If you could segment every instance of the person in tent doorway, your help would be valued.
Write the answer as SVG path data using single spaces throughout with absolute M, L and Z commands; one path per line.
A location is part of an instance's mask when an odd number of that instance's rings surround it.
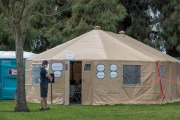
M 40 98 L 41 96 L 40 103 L 40 111 L 45 110 L 49 110 L 49 108 L 47 104 L 47 100 L 48 86 L 49 80 L 51 77 L 51 75 L 47 72 L 45 68 L 47 68 L 48 64 L 48 61 L 46 60 L 45 59 L 42 63 L 42 67 L 40 69 Z M 43 102 L 45 106 L 45 108 L 43 108 L 43 107 Z

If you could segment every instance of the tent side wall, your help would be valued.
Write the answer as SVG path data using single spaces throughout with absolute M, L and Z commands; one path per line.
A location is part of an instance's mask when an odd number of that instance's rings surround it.
M 167 65 L 170 66 L 166 69 L 164 69 L 168 71 L 167 75 L 169 76 L 165 77 L 163 81 L 164 81 L 168 84 L 165 84 L 168 86 L 166 91 L 167 91 L 168 94 L 165 94 L 166 100 L 167 102 L 171 102 L 180 101 L 180 63 L 176 62 L 178 63 L 174 62 L 175 63 L 171 62 L 168 62 Z
M 158 81 L 158 69 L 156 66 L 156 72 L 157 80 L 154 85 L 155 85 L 156 89 L 157 99 L 158 100 L 157 103 L 158 104 L 164 103 L 171 102 L 179 101 L 180 95 L 180 74 L 179 76 L 180 70 L 180 63 L 178 62 L 170 62 L 166 61 L 168 62 L 158 62 L 160 71 L 160 76 L 162 85 L 162 89 L 159 87 L 161 87 L 160 84 L 160 80 L 159 82 L 160 78 Z M 163 91 L 165 98 L 163 99 L 162 91 Z
M 26 60 L 26 67 L 25 74 L 26 74 L 25 78 L 25 82 L 26 98 L 27 102 L 38 103 L 39 103 L 40 99 L 40 90 L 38 82 L 39 83 L 38 77 L 36 81 L 33 81 L 33 65 L 40 65 L 40 61 L 36 61 Z
M 26 81 L 25 85 L 26 91 L 26 96 L 27 102 L 39 103 L 40 101 L 40 93 L 39 76 L 39 71 L 42 61 L 37 61 L 27 60 L 26 63 Z M 61 71 L 61 77 L 55 78 L 54 79 L 54 83 L 52 83 L 52 103 L 57 104 L 61 104 L 63 103 L 64 93 L 64 71 Z M 63 68 L 65 67 L 64 65 L 64 61 L 49 61 L 49 68 L 48 72 L 51 73 L 53 73 L 51 66 L 52 66 L 52 63 L 57 63 L 61 62 L 63 64 Z M 51 103 L 51 84 L 49 84 L 48 87 L 48 97 L 47 99 L 48 103 Z M 33 72 L 34 70 L 34 74 Z
M 93 61 L 92 60 L 90 61 L 82 61 L 82 104 L 85 105 L 92 105 L 93 101 L 92 103 L 93 99 L 93 77 L 91 76 L 95 76 L 95 69 L 93 65 Z M 90 65 L 89 68 L 90 66 L 90 69 L 86 69 L 87 65 Z
M 162 98 L 158 76 L 158 70 L 155 62 L 141 62 L 127 61 L 105 60 L 96 60 L 92 62 L 92 79 L 91 75 L 87 77 L 92 80 L 87 83 L 89 84 L 84 84 L 85 91 L 83 96 L 85 96 L 89 99 L 83 103 L 86 104 L 100 105 L 107 104 L 117 104 L 121 103 L 130 104 L 157 104 L 161 103 Z M 180 66 L 179 62 L 175 63 L 171 62 L 158 62 L 161 74 L 163 90 L 165 95 L 164 103 L 169 102 L 179 101 L 180 91 Z M 40 99 L 40 89 L 39 84 L 34 84 L 33 74 L 34 65 L 39 64 L 41 65 L 41 61 L 36 61 L 26 60 L 26 93 L 27 101 L 30 102 L 39 103 Z M 53 72 L 51 67 L 53 63 L 63 63 L 63 68 L 61 72 L 61 77 L 56 78 L 52 86 L 52 94 L 53 104 L 64 104 L 65 84 L 65 65 L 64 61 L 56 60 L 50 61 L 50 68 L 49 72 L 51 73 Z M 126 65 L 131 65 L 140 66 L 140 84 L 134 85 L 126 85 L 123 83 L 124 75 L 124 69 L 122 68 Z M 48 103 L 52 102 L 51 101 L 51 87 L 49 83 L 48 98 Z M 112 70 L 110 65 L 117 65 L 117 70 Z M 104 70 L 97 67 L 99 65 L 104 65 Z M 117 77 L 112 76 L 115 73 L 117 73 Z M 101 76 L 103 78 L 97 78 Z M 89 97 L 86 96 L 89 94 Z M 104 72 L 104 78 L 103 75 Z
M 117 104 L 121 103 L 132 104 L 154 104 L 158 102 L 159 98 L 158 99 L 159 92 L 157 95 L 156 87 L 157 86 L 152 83 L 157 81 L 156 68 L 156 63 L 154 62 L 138 62 L 128 61 L 130 62 L 124 61 L 94 61 L 94 65 L 95 69 L 98 65 L 105 65 L 105 71 L 104 69 L 105 77 L 102 79 L 97 78 L 97 73 L 99 72 L 96 68 L 95 74 L 96 72 L 96 74 L 93 79 L 93 105 L 110 104 Z M 141 66 L 141 70 L 140 75 L 141 75 L 140 79 L 140 84 L 138 85 L 124 85 L 123 82 L 123 65 L 139 65 Z M 118 74 L 117 78 L 111 78 L 111 73 L 110 66 L 111 64 L 117 64 L 118 68 L 116 72 Z
M 65 62 L 61 60 L 62 61 L 58 60 L 51 60 L 50 69 L 52 70 L 48 71 L 51 73 L 55 73 L 57 71 L 53 71 L 52 68 L 51 68 L 53 63 L 62 63 L 62 70 L 58 70 L 58 72 L 61 72 L 57 74 L 61 76 L 56 76 L 55 74 L 54 83 L 52 83 L 52 99 L 52 103 L 57 104 L 63 104 L 64 102 L 64 98 L 65 90 L 64 92 L 65 88 Z M 51 95 L 50 93 L 51 93 L 50 89 L 51 89 L 50 84 L 49 83 L 49 95 L 48 93 L 49 99 Z M 49 100 L 50 102 L 50 98 Z

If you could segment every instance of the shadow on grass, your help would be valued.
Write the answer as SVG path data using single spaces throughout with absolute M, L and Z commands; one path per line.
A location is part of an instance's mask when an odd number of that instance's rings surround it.
M 19 113 L 14 111 L 14 110 L 0 110 L 0 113 L 5 113 L 9 112 L 10 113 L 14 112 L 15 113 Z M 41 110 L 30 110 L 30 112 L 45 112 L 50 110 L 39 111 Z
M 3 112 L 13 112 L 15 111 L 10 111 L 6 110 L 8 111 L 0 111 L 0 113 Z

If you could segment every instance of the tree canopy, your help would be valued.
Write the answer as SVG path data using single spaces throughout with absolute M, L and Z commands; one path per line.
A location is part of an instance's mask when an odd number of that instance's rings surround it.
M 45 23 L 47 24 L 42 23 L 44 22 L 38 23 L 43 18 L 36 16 L 38 17 L 34 17 L 34 14 L 36 14 L 48 17 L 53 16 L 57 14 L 55 7 L 60 3 L 55 0 L 15 0 L 5 1 L 0 0 L 1 17 L 0 19 L 2 20 L 2 24 L 5 28 L 1 27 L 0 30 L 0 35 L 2 39 L 0 42 L 1 42 L 1 49 L 13 49 L 13 46 L 12 48 L 8 45 L 11 41 L 15 43 L 16 56 L 17 72 L 17 81 L 18 97 L 18 101 L 16 106 L 14 110 L 17 112 L 27 111 L 28 113 L 29 109 L 26 104 L 25 85 L 24 65 L 24 61 L 23 54 L 24 48 L 27 49 L 32 45 L 31 43 L 33 39 L 41 39 L 41 35 L 39 31 L 45 28 L 49 28 L 48 30 L 50 31 L 52 36 L 55 36 L 55 31 L 53 35 L 51 31 L 54 27 L 50 25 L 53 25 L 51 24 Z M 49 22 L 54 24 L 55 21 L 51 19 L 50 20 L 47 17 L 47 22 L 49 21 Z M 48 39 L 47 35 L 45 39 Z M 43 13 L 39 12 L 43 11 Z M 53 41 L 52 38 L 51 41 Z
M 36 11 L 29 16 L 27 16 L 28 21 L 27 28 L 27 35 L 24 46 L 24 50 L 31 51 L 35 53 L 39 53 L 72 39 L 93 29 L 93 26 L 101 26 L 101 29 L 118 33 L 120 30 L 124 30 L 126 34 L 144 43 L 161 51 L 166 50 L 167 54 L 174 56 L 179 56 L 180 49 L 179 22 L 180 9 L 179 6 L 180 0 L 157 0 L 159 1 L 153 0 L 97 0 L 54 0 L 50 1 L 46 0 L 42 1 L 33 9 Z M 0 50 L 15 50 L 12 34 L 3 13 L 1 11 L 0 16 L 1 24 L 0 31 Z M 63 11 L 58 14 L 54 16 L 45 17 L 37 13 L 49 14 L 50 13 L 56 13 L 56 11 Z M 2 2 L 8 7 L 9 2 L 5 0 Z
M 157 0 L 152 0 L 152 3 L 151 3 L 153 7 L 154 13 L 159 12 L 159 14 L 154 21 L 158 24 L 157 29 L 156 37 L 157 41 L 158 41 L 164 44 L 164 46 L 168 55 L 175 57 L 176 57 L 180 56 L 180 0 L 161 0 L 155 1 Z
M 125 7 L 117 0 L 100 0 L 96 1 L 88 0 L 74 0 L 72 6 L 70 19 L 68 17 L 66 23 L 62 32 L 62 34 L 65 40 L 68 40 L 78 36 L 93 29 L 94 26 L 101 26 L 102 31 L 103 30 L 115 32 L 118 32 L 118 23 L 119 21 L 123 21 L 126 18 L 127 14 Z

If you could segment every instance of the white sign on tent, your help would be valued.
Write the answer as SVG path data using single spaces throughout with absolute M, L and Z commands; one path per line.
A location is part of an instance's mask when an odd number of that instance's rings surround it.
M 97 76 L 98 79 L 102 79 L 105 78 L 105 73 L 103 72 L 98 72 L 96 76 Z
M 70 54 L 69 54 L 67 55 L 66 56 L 66 60 L 71 60 L 69 61 L 74 60 L 74 56 Z
M 56 70 L 62 71 L 63 69 L 63 64 L 61 63 L 52 63 L 52 70 L 54 71 L 58 71 Z
M 110 71 L 117 71 L 117 67 L 118 68 L 116 64 L 111 64 L 110 67 Z
M 97 67 L 96 67 L 98 71 L 104 71 L 105 69 L 105 65 L 101 64 L 102 65 L 97 65 Z
M 60 77 L 59 78 L 62 76 L 61 71 L 55 71 L 54 73 L 54 77 L 56 78 Z
M 110 77 L 113 78 L 117 78 L 118 76 L 117 72 L 110 72 Z

